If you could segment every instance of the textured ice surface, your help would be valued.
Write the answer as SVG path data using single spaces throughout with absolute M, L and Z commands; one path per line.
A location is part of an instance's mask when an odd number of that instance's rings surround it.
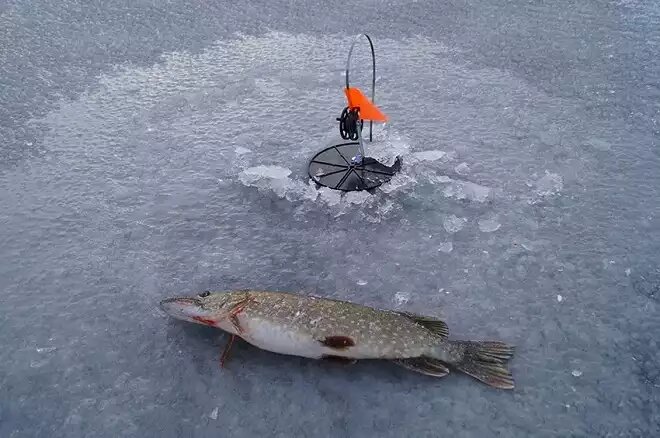
M 445 253 L 450 253 L 453 249 L 453 245 L 451 241 L 447 241 L 449 242 L 442 242 L 438 247 L 438 251 Z
M 660 436 L 660 349 L 656 340 L 660 329 L 660 165 L 658 138 L 660 12 L 656 2 L 515 2 L 357 1 L 354 17 L 332 2 L 136 2 L 109 0 L 82 3 L 10 0 L 0 7 L 0 159 L 0 437 L 435 436 L 479 437 Z M 517 385 L 515 392 L 494 391 L 457 372 L 437 381 L 382 362 L 344 367 L 266 353 L 238 342 L 225 369 L 217 367 L 225 336 L 214 330 L 167 319 L 156 306 L 159 299 L 181 293 L 246 287 L 298 290 L 443 317 L 453 338 L 501 339 L 518 346 L 512 366 Z M 379 78 L 376 100 L 391 120 L 378 126 L 366 152 L 389 162 L 401 155 L 404 167 L 391 182 L 372 193 L 343 194 L 312 186 L 305 169 L 311 155 L 337 139 L 336 118 L 343 107 L 343 68 L 353 32 L 372 33 L 376 46 Z M 354 83 L 368 89 L 367 48 L 356 47 Z

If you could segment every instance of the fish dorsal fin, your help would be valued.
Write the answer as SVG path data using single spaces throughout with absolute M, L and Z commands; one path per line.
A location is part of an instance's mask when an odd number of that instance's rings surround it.
M 448 337 L 448 328 L 447 324 L 443 321 L 432 317 L 421 315 L 416 314 L 409 312 L 402 311 L 397 313 L 399 313 L 409 318 L 417 323 L 421 325 L 433 333 L 443 338 Z

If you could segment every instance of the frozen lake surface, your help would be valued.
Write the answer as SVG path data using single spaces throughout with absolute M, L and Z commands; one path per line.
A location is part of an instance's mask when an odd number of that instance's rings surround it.
M 486 437 L 571 436 L 660 437 L 660 9 L 656 3 L 632 0 L 538 3 L 519 0 L 496 5 L 486 1 L 359 1 L 353 13 L 324 1 L 203 2 L 103 0 L 84 3 L 8 0 L 0 10 L 0 437 L 16 437 L 419 436 Z M 386 363 L 362 363 L 347 367 L 267 353 L 239 342 L 224 370 L 217 363 L 226 338 L 220 331 L 168 319 L 156 306 L 161 298 L 205 289 L 261 288 L 310 292 L 367 304 L 441 316 L 449 325 L 451 338 L 504 340 L 518 347 L 511 366 L 517 385 L 515 391 L 496 391 L 457 373 L 435 380 Z M 366 152 L 388 159 L 402 155 L 402 172 L 372 195 L 318 190 L 306 179 L 307 160 L 337 137 L 336 118 L 343 107 L 343 67 L 352 36 L 365 31 L 375 39 L 378 67 L 377 102 L 390 118 Z M 366 50 L 360 45 L 355 64 L 358 86 L 369 76 Z

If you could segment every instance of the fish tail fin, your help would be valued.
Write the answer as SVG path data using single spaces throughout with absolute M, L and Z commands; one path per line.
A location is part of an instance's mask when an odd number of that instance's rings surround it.
M 501 389 L 514 389 L 514 381 L 512 375 L 506 366 L 506 362 L 513 356 L 514 351 L 514 347 L 505 343 L 494 341 L 450 341 L 450 345 L 462 356 L 460 360 L 450 363 L 455 368 L 477 379 L 490 386 Z

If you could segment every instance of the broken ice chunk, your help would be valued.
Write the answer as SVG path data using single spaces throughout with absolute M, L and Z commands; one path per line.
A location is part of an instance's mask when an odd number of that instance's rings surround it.
M 407 303 L 409 300 L 409 293 L 400 291 L 396 293 L 394 298 L 397 304 L 399 305 Z
M 461 163 L 455 167 L 455 171 L 460 175 L 464 175 L 468 173 L 469 171 L 469 167 L 467 163 L 463 162 Z
M 443 225 L 446 231 L 450 233 L 455 233 L 461 230 L 467 222 L 467 218 L 461 218 L 454 215 L 450 215 L 443 220 Z
M 447 241 L 449 242 L 444 242 L 439 245 L 438 250 L 440 252 L 446 253 L 450 253 L 453 249 L 453 245 L 451 241 Z
M 487 233 L 497 231 L 501 226 L 498 220 L 497 216 L 485 219 L 479 219 L 478 224 L 480 231 Z
M 442 159 L 447 155 L 446 152 L 439 150 L 430 150 L 428 151 L 423 151 L 414 153 L 413 156 L 417 159 L 421 161 L 434 161 Z
M 558 194 L 562 191 L 563 187 L 563 179 L 561 175 L 553 173 L 551 173 L 546 170 L 544 176 L 537 180 L 535 184 L 536 188 L 537 195 L 543 197 L 547 197 Z

